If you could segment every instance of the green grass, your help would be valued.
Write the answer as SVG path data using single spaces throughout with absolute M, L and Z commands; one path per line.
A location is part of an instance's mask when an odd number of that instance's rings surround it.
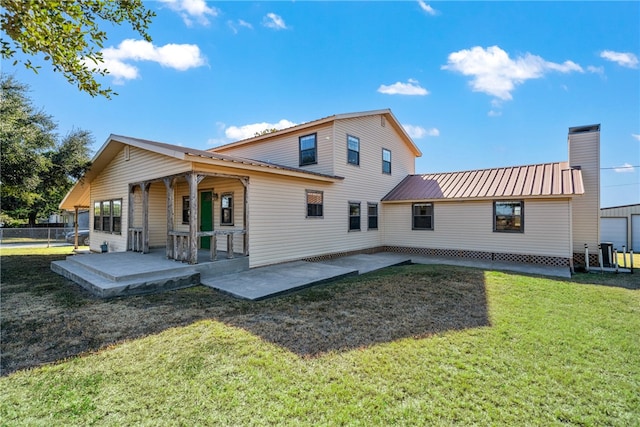
M 617 257 L 618 265 L 621 267 L 625 265 L 626 265 L 627 268 L 630 268 L 631 262 L 631 254 L 629 253 L 626 254 L 618 253 Z M 634 269 L 639 269 L 640 272 L 640 253 L 634 253 L 633 256 L 633 263 Z
M 214 316 L 43 367 L 19 371 L 0 379 L 0 424 L 5 425 L 461 425 L 640 425 L 640 290 L 590 284 L 614 277 L 584 273 L 571 280 L 558 280 L 489 271 L 468 276 L 470 269 L 414 265 L 385 270 L 268 302 L 239 304 L 238 316 L 267 307 L 287 308 L 294 305 L 296 310 L 358 287 L 372 291 L 386 283 L 420 282 L 427 287 L 438 279 L 446 279 L 453 288 L 458 280 L 480 280 L 485 292 L 488 321 L 482 326 L 397 338 L 345 350 L 336 349 L 316 356 L 302 356 L 222 317 Z M 370 323 L 383 323 L 397 318 L 397 312 L 389 312 L 387 318 L 371 318 Z M 639 274 L 626 276 L 623 280 L 640 280 Z M 376 303 L 384 308 L 385 300 Z

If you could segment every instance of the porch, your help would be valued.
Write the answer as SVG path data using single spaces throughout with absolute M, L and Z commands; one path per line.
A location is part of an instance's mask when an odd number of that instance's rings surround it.
M 104 298 L 166 291 L 198 285 L 205 278 L 211 280 L 221 276 L 249 270 L 249 258 L 239 253 L 230 255 L 225 251 L 218 251 L 218 260 L 210 261 L 211 252 L 207 250 L 197 251 L 197 264 L 189 264 L 172 260 L 166 258 L 164 248 L 158 248 L 144 254 L 127 252 L 93 253 L 72 255 L 61 261 L 52 261 L 51 270 L 78 284 L 96 296 Z
M 249 254 L 248 223 L 248 178 L 212 172 L 188 172 L 183 174 L 162 177 L 146 181 L 129 183 L 126 222 L 126 251 L 148 254 L 156 248 L 164 246 L 164 254 L 167 259 L 184 262 L 194 265 L 204 262 L 212 262 L 223 258 L 234 259 L 237 253 L 247 258 Z M 208 252 L 208 256 L 202 257 L 203 251 Z

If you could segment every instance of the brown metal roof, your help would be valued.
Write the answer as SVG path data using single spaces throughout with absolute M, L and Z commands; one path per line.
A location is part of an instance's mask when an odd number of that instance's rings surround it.
M 448 199 L 524 198 L 533 197 L 565 197 L 584 194 L 584 189 L 581 170 L 570 168 L 568 162 L 557 162 L 541 164 L 457 172 L 409 175 L 381 200 L 386 201 L 425 200 Z

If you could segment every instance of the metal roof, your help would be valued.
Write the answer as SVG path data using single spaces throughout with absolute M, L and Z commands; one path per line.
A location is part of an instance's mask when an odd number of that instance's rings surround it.
M 584 188 L 581 171 L 570 167 L 567 161 L 551 163 L 455 172 L 413 175 L 409 175 L 381 200 L 384 201 L 433 200 L 443 199 L 448 200 L 500 198 L 557 197 L 566 197 L 584 194 Z

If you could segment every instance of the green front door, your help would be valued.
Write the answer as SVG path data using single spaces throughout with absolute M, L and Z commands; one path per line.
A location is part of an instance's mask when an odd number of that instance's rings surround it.
M 204 191 L 200 193 L 200 231 L 213 231 L 213 210 L 212 191 Z M 203 249 L 210 249 L 210 244 L 211 238 L 208 236 L 204 236 L 200 238 L 200 247 Z

